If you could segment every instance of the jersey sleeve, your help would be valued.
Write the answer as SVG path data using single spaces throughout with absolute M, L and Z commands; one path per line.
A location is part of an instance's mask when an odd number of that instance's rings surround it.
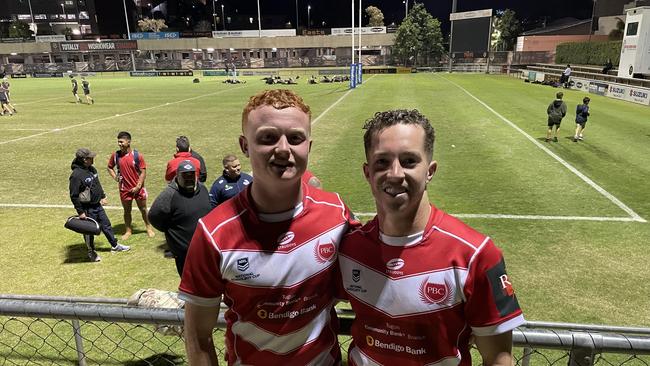
M 138 152 L 139 156 L 138 155 L 139 165 L 139 169 L 143 170 L 147 169 L 146 163 L 143 154 L 140 152 Z
M 107 164 L 108 169 L 114 169 L 115 165 L 115 156 L 116 152 L 113 152 L 110 157 Z
M 507 275 L 504 261 L 501 251 L 488 239 L 475 254 L 470 265 L 468 278 L 465 285 L 464 292 L 466 298 L 465 313 L 475 336 L 490 336 L 508 332 L 525 322 L 514 291 L 511 278 Z
M 179 298 L 191 303 L 202 306 L 218 306 L 221 300 L 221 296 L 224 290 L 225 285 L 220 272 L 220 253 L 210 234 L 204 226 L 203 221 L 200 219 L 196 230 L 190 243 L 179 288 Z

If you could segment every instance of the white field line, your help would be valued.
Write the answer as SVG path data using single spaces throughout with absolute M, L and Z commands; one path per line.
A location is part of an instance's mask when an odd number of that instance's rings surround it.
M 5 131 L 50 131 L 53 129 L 43 129 L 31 128 L 33 129 L 27 128 L 11 128 L 9 129 L 5 129 Z
M 532 220 L 551 221 L 555 220 L 566 221 L 587 221 L 610 222 L 635 222 L 635 219 L 628 217 L 595 217 L 573 216 L 530 215 L 491 214 L 452 214 L 454 217 L 461 218 L 497 219 L 524 220 Z M 0 208 L 26 208 L 49 209 L 72 209 L 71 204 L 64 205 L 58 204 L 22 204 L 0 203 Z M 377 214 L 373 212 L 354 212 L 356 216 L 365 217 L 372 217 Z M 121 210 L 122 206 L 103 206 L 108 210 Z
M 617 198 L 582 173 L 566 161 L 554 153 L 545 146 L 524 131 L 512 122 L 500 114 L 488 105 L 479 99 L 461 86 L 454 82 L 441 76 L 437 76 L 454 85 L 482 105 L 491 112 L 527 138 L 530 141 L 539 148 L 560 163 L 594 189 L 632 217 L 632 221 L 646 223 L 647 221 Z
M 11 103 L 17 106 L 21 106 L 44 102 L 49 101 L 63 99 L 72 99 L 71 90 L 71 88 L 68 92 L 70 93 L 70 96 L 66 96 L 56 97 L 44 99 L 30 101 L 19 103 Z M 92 95 L 99 95 L 114 91 L 130 89 L 135 89 L 132 87 L 124 87 L 122 88 L 112 89 L 103 91 L 95 92 L 92 93 Z
M 27 139 L 51 133 L 58 132 L 74 128 L 87 125 L 120 117 L 126 116 L 143 112 L 159 108 L 194 100 L 216 95 L 240 88 L 244 88 L 246 86 L 242 86 L 231 89 L 228 89 L 206 94 L 162 104 L 142 109 L 106 117 L 60 128 L 44 131 L 43 132 L 14 139 L 5 141 L 0 141 L 0 145 L 2 145 Z
M 325 110 L 315 119 L 312 122 L 312 126 L 315 124 L 326 114 L 334 107 L 351 93 L 354 89 L 350 89 L 342 96 Z M 365 83 L 376 76 L 376 75 L 377 74 L 373 75 L 365 81 L 363 82 Z

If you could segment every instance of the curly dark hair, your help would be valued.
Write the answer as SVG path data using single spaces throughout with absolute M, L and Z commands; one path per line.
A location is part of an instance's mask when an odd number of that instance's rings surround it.
M 432 160 L 435 137 L 435 133 L 434 129 L 431 125 L 429 120 L 416 109 L 410 110 L 401 109 L 397 110 L 392 110 L 381 112 L 376 112 L 373 118 L 366 121 L 363 127 L 366 131 L 364 135 L 364 146 L 367 157 L 372 143 L 372 137 L 384 129 L 399 124 L 410 124 L 417 125 L 423 128 L 425 135 L 424 149 L 430 159 Z

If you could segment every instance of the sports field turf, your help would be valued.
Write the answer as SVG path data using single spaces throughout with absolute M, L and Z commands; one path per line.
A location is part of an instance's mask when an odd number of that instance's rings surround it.
M 620 325 L 650 326 L 648 267 L 650 262 L 650 195 L 647 188 L 650 177 L 650 108 L 591 94 L 591 113 L 583 142 L 572 143 L 574 109 L 585 93 L 564 91 L 569 112 L 563 123 L 560 142 L 545 143 L 546 109 L 557 90 L 545 86 L 531 85 L 511 77 L 464 74 L 366 75 L 364 85 L 350 93 L 345 84 L 291 85 L 312 108 L 314 140 L 309 168 L 322 180 L 326 189 L 339 192 L 350 207 L 366 221 L 374 211 L 374 203 L 360 169 L 364 160 L 361 125 L 377 111 L 396 108 L 416 108 L 429 117 L 437 133 L 434 156 L 440 165 L 428 192 L 433 203 L 487 234 L 504 250 L 508 269 L 527 319 Z M 0 243 L 1 293 L 83 296 L 127 297 L 141 287 L 175 290 L 179 280 L 172 260 L 162 258 L 163 234 L 147 239 L 139 214 L 134 210 L 135 235 L 125 243 L 132 246 L 131 252 L 112 255 L 104 237 L 97 240 L 102 263 L 88 263 L 82 237 L 63 228 L 64 219 L 74 214 L 68 195 L 69 166 L 77 147 L 88 147 L 98 153 L 95 163 L 112 207 L 120 206 L 116 187 L 104 169 L 110 153 L 117 149 L 116 133 L 127 129 L 133 136 L 133 145 L 146 159 L 150 203 L 164 187 L 164 166 L 174 153 L 175 136 L 188 135 L 193 148 L 205 157 L 208 167 L 208 186 L 221 172 L 221 158 L 228 153 L 238 153 L 241 111 L 249 95 L 268 87 L 257 77 L 246 78 L 248 84 L 234 85 L 221 84 L 222 78 L 204 78 L 196 85 L 187 77 L 143 78 L 99 76 L 90 78 L 95 105 L 75 105 L 68 79 L 12 79 L 12 98 L 20 113 L 12 117 L 0 117 L 2 169 L 0 180 Z M 123 232 L 121 209 L 107 210 L 118 235 Z M 250 170 L 248 162 L 242 157 L 243 169 Z

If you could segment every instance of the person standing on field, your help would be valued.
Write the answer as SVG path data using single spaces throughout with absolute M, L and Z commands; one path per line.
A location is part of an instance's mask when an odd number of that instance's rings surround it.
M 415 110 L 393 110 L 378 113 L 365 124 L 364 144 L 367 163 L 363 163 L 363 172 L 376 203 L 377 216 L 363 227 L 345 236 L 340 246 L 338 255 L 343 293 L 338 295 L 348 299 L 356 315 L 351 329 L 352 341 L 348 354 L 348 364 L 352 366 L 435 365 L 471 366 L 470 344 L 475 343 L 485 366 L 512 366 L 512 330 L 525 322 L 501 253 L 491 239 L 430 203 L 427 188 L 437 169 L 437 162 L 433 160 L 434 130 L 427 118 Z
M 73 75 L 70 75 L 71 82 L 72 88 L 72 93 L 75 98 L 77 104 L 81 102 L 79 95 L 78 97 L 78 83 L 76 79 Z
M 557 92 L 556 95 L 556 99 L 552 102 L 550 104 L 547 109 L 548 121 L 547 125 L 548 125 L 547 135 L 545 141 L 550 143 L 551 139 L 551 136 L 553 136 L 553 141 L 558 143 L 558 135 L 562 118 L 566 115 L 567 111 L 566 103 L 562 100 L 563 96 L 563 92 Z
M 590 97 L 583 97 L 583 103 L 577 106 L 576 111 L 576 128 L 573 140 L 575 143 L 579 140 L 583 140 L 583 132 L 586 126 L 587 121 L 589 114 L 590 116 L 589 109 Z
M 120 149 L 112 154 L 108 162 L 107 170 L 114 180 L 118 182 L 120 197 L 124 212 L 125 233 L 122 237 L 123 241 L 127 239 L 132 235 L 132 218 L 131 214 L 133 201 L 135 200 L 144 222 L 146 226 L 147 234 L 150 238 L 156 235 L 147 217 L 147 199 L 148 195 L 145 187 L 146 169 L 146 164 L 142 155 L 139 151 L 131 148 L 131 134 L 125 131 L 120 131 L 117 136 L 118 145 Z
M 94 99 L 91 97 L 90 92 L 89 82 L 87 81 L 85 77 L 82 77 L 82 87 L 84 95 L 88 104 L 94 104 Z

